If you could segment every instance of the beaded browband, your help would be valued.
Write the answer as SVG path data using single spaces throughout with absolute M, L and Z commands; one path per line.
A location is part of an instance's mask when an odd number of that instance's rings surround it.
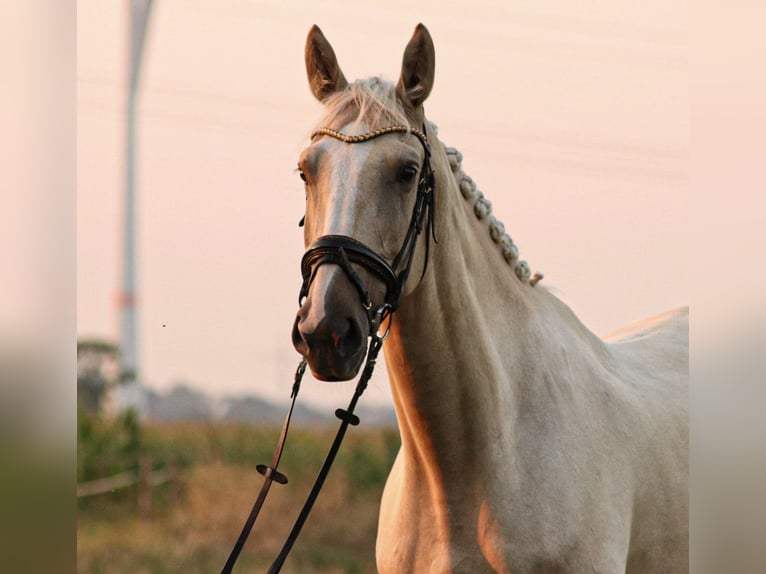
M 311 136 L 312 140 L 320 135 L 327 135 L 346 143 L 359 143 L 376 138 L 389 133 L 411 133 L 420 139 L 423 145 L 430 149 L 427 138 L 424 132 L 416 128 L 402 125 L 394 125 L 382 128 L 358 135 L 348 135 L 333 129 L 325 127 L 320 128 L 313 132 Z

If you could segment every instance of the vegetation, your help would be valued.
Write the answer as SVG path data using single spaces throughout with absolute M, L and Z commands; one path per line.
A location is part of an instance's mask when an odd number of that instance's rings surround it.
M 115 344 L 99 339 L 87 339 L 77 341 L 77 386 L 78 410 L 82 409 L 91 414 L 97 414 L 103 411 L 106 396 L 124 379 L 126 374 L 121 372 L 118 364 L 119 350 Z
M 207 573 L 220 571 L 242 527 L 264 479 L 255 470 L 255 464 L 270 464 L 280 429 L 244 425 L 183 424 L 163 425 L 140 424 L 131 413 L 109 420 L 82 412 L 78 421 L 78 483 L 137 468 L 140 460 L 150 458 L 155 469 L 170 464 L 177 472 L 175 480 L 152 489 L 151 511 L 140 511 L 138 485 L 78 499 L 78 572 L 99 574 L 148 573 Z M 375 573 L 374 550 L 380 495 L 400 442 L 396 428 L 364 430 L 363 426 L 350 429 L 321 495 L 282 572 L 289 573 Z M 277 553 L 302 505 L 334 435 L 335 428 L 291 428 L 280 469 L 289 477 L 289 485 L 274 484 L 258 521 L 238 562 L 237 572 L 264 572 Z

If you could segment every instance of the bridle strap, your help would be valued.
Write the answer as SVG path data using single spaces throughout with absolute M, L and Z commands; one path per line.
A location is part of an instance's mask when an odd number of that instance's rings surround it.
M 393 270 L 386 261 L 362 243 L 350 237 L 338 235 L 326 235 L 311 244 L 302 258 L 301 269 L 304 282 L 299 293 L 299 304 L 303 304 L 303 299 L 307 296 L 309 287 L 319 267 L 327 263 L 334 263 L 340 265 L 356 285 L 365 304 L 369 303 L 369 297 L 361 281 L 347 262 L 357 263 L 370 271 L 385 283 L 387 292 L 398 294 L 398 283 L 396 275 Z
M 425 259 L 421 279 L 425 274 L 428 265 L 431 239 L 438 243 L 435 234 L 435 228 L 433 224 L 433 217 L 435 205 L 434 180 L 433 172 L 430 165 L 430 147 L 426 147 L 426 153 L 420 175 L 416 200 L 408 230 L 402 245 L 392 264 L 393 269 L 398 269 L 405 257 L 407 258 L 405 266 L 398 276 L 399 288 L 399 297 L 409 275 L 415 251 L 415 244 L 423 229 L 424 221 L 427 228 L 426 232 Z M 393 307 L 398 309 L 398 299 Z
M 325 127 L 319 128 L 313 132 L 310 139 L 312 140 L 321 135 L 327 135 L 346 143 L 360 143 L 391 133 L 410 133 L 416 136 L 427 149 L 430 154 L 429 146 L 425 130 L 425 124 L 423 130 L 402 125 L 395 125 L 381 128 L 359 135 L 348 135 L 333 129 Z
M 266 498 L 272 483 L 287 484 L 288 480 L 286 476 L 277 470 L 283 451 L 291 419 L 303 376 L 306 368 L 306 360 L 302 359 L 299 364 L 295 376 L 291 396 L 291 403 L 283 424 L 278 442 L 270 466 L 260 464 L 256 466 L 257 471 L 265 477 L 261 489 L 242 530 L 220 574 L 230 574 L 249 535 Z
M 357 402 L 367 387 L 368 382 L 373 372 L 378 355 L 385 337 L 374 336 L 371 341 L 364 369 L 347 409 L 337 409 L 334 414 L 342 421 L 320 471 L 299 515 L 280 552 L 268 570 L 268 574 L 278 574 L 299 535 L 302 528 L 310 513 L 335 459 L 349 425 L 355 426 L 359 424 L 360 420 L 354 413 Z

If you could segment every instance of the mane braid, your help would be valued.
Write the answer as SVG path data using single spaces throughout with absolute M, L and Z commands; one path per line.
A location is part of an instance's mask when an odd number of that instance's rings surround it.
M 450 167 L 461 193 L 465 200 L 472 204 L 474 213 L 479 220 L 487 220 L 490 237 L 501 249 L 504 259 L 513 268 L 518 279 L 534 287 L 544 276 L 541 272 L 536 272 L 530 279 L 531 269 L 527 262 L 519 259 L 519 251 L 517 246 L 505 230 L 504 224 L 493 215 L 491 203 L 477 187 L 473 179 L 462 170 L 462 153 L 455 148 L 442 144 L 449 161 Z M 430 124 L 435 133 L 435 125 Z

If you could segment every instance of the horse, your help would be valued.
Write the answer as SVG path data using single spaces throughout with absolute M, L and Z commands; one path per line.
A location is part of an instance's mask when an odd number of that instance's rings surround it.
M 339 381 L 354 378 L 364 362 L 368 334 L 386 330 L 384 352 L 402 444 L 382 492 L 375 558 L 380 573 L 672 573 L 688 572 L 688 308 L 675 309 L 627 326 L 602 340 L 590 331 L 564 303 L 538 282 L 502 224 L 491 212 L 491 205 L 462 168 L 462 154 L 438 141 L 436 125 L 426 119 L 423 106 L 434 85 L 435 51 L 431 35 L 421 23 L 407 43 L 397 84 L 378 77 L 347 81 L 333 49 L 318 26 L 310 29 L 304 53 L 310 90 L 323 105 L 323 116 L 297 163 L 306 193 L 304 287 L 292 332 L 293 343 L 318 381 Z

